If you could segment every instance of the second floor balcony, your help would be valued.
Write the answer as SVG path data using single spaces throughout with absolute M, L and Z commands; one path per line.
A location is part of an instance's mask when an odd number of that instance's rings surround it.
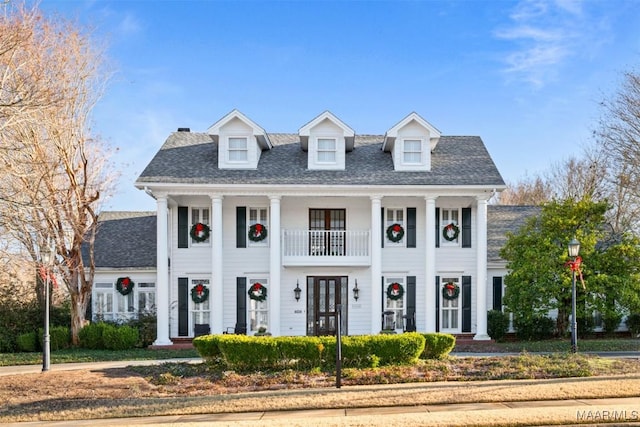
M 320 266 L 370 266 L 370 230 L 302 230 L 284 229 L 282 233 L 282 240 L 283 266 L 305 266 L 309 265 Z

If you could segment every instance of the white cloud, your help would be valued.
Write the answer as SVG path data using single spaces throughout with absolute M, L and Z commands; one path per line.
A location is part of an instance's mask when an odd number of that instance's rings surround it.
M 581 55 L 583 51 L 589 51 L 588 47 L 597 40 L 596 35 L 601 26 L 596 19 L 591 19 L 584 12 L 581 0 L 525 0 L 518 4 L 509 16 L 510 24 L 493 32 L 496 38 L 510 42 L 510 52 L 505 53 L 503 60 L 506 64 L 504 71 L 511 79 L 527 82 L 535 87 L 542 87 L 551 81 L 555 80 L 563 65 L 573 57 Z

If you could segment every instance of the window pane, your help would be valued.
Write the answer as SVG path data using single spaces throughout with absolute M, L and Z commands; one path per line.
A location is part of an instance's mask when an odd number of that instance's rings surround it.
M 321 150 L 335 150 L 336 140 L 334 139 L 318 139 L 318 149 Z
M 420 163 L 421 161 L 421 154 L 419 153 L 404 153 L 404 162 L 407 163 Z
M 229 153 L 229 157 L 230 161 L 246 161 L 248 157 L 247 156 L 247 152 L 245 151 L 230 151 Z
M 229 148 L 233 150 L 246 150 L 247 146 L 247 139 L 245 138 L 229 138 Z
M 321 162 L 335 162 L 335 155 L 336 153 L 332 151 L 320 151 L 322 152 L 318 152 L 318 161 Z
M 405 140 L 404 142 L 404 146 L 405 152 L 420 152 L 421 150 L 421 141 L 419 140 Z

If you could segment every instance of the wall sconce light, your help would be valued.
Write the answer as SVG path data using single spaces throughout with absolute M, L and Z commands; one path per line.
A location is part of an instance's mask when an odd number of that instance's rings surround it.
M 353 289 L 353 295 L 355 300 L 357 301 L 359 297 L 359 289 L 357 283 L 357 278 L 355 281 L 355 285 Z
M 296 284 L 296 288 L 294 289 L 294 293 L 296 301 L 299 301 L 301 296 L 301 289 L 299 288 L 299 284 L 297 279 Z

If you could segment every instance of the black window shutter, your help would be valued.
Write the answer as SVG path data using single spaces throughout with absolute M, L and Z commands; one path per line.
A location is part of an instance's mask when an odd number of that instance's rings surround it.
M 188 314 L 189 310 L 188 291 L 188 278 L 181 277 L 183 278 L 178 278 L 178 336 L 189 336 L 188 328 L 189 320 Z
M 436 276 L 435 279 L 435 284 L 436 296 L 435 300 L 436 304 L 435 309 L 436 323 L 435 321 L 436 328 L 436 332 L 440 331 L 439 325 L 440 317 L 439 318 L 440 312 L 439 313 L 440 303 L 440 294 L 441 290 L 440 283 L 440 276 Z
M 384 212 L 385 214 L 385 209 L 383 206 L 381 209 L 381 236 L 382 234 L 381 243 L 381 247 L 384 248 L 384 243 L 386 238 L 385 221 L 384 222 L 385 217 Z
M 247 332 L 246 315 L 247 317 L 247 288 L 246 284 L 247 282 L 246 277 L 237 277 L 236 282 L 236 324 L 234 330 L 235 334 L 246 334 Z
M 189 234 L 189 226 L 188 211 L 188 207 L 178 206 L 178 248 L 188 248 Z
M 407 248 L 416 248 L 416 243 L 417 239 L 416 232 L 417 234 L 416 225 L 416 208 L 407 208 L 407 240 L 406 242 Z
M 462 287 L 461 291 L 462 303 L 462 333 L 471 332 L 471 276 L 462 276 Z
M 462 208 L 462 231 L 461 229 L 462 237 L 462 248 L 471 248 L 471 208 Z
M 502 282 L 503 278 L 500 276 L 493 276 L 493 310 L 502 311 Z
M 381 330 L 384 329 L 384 315 L 382 314 L 385 310 L 386 306 L 386 297 L 385 280 L 383 275 L 381 278 L 381 290 L 382 294 L 381 309 Z
M 436 236 L 435 243 L 435 247 L 438 248 L 440 247 L 440 208 L 435 208 L 435 230 Z
M 239 205 L 236 209 L 236 248 L 247 248 L 247 241 L 246 214 L 246 207 L 241 207 Z
M 416 276 L 407 276 L 407 301 L 406 322 L 406 326 L 405 330 L 408 332 L 416 332 L 416 322 L 415 318 L 416 312 Z

